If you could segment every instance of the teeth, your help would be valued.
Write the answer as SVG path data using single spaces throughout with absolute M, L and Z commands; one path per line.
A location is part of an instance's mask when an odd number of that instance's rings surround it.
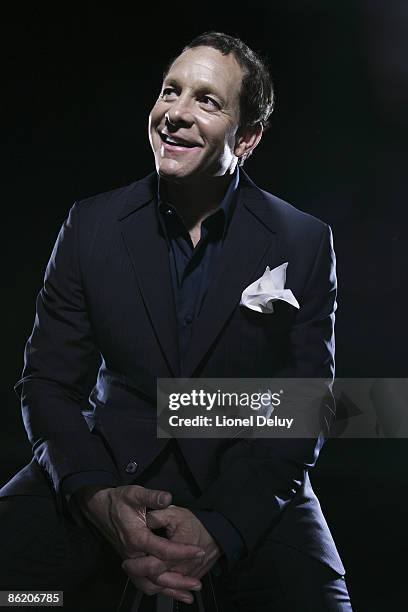
M 183 142 L 185 141 L 180 140 L 176 140 L 170 137 L 165 134 L 162 134 L 162 136 L 167 143 L 172 144 L 178 146 L 194 146 L 191 144 Z

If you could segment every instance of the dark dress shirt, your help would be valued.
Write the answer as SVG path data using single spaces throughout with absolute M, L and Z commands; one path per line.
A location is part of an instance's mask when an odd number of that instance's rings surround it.
M 221 255 L 222 247 L 234 209 L 239 181 L 239 169 L 237 168 L 224 197 L 219 207 L 201 223 L 201 233 L 199 241 L 194 247 L 189 233 L 176 209 L 161 198 L 160 185 L 159 190 L 158 207 L 160 224 L 169 248 L 170 268 L 177 314 L 180 366 L 183 367 L 191 339 L 192 325 L 199 314 L 218 259 Z M 228 563 L 232 563 L 239 558 L 244 549 L 244 543 L 240 534 L 227 518 L 215 511 L 198 510 L 194 512 L 225 553 Z M 189 468 L 186 464 L 183 470 L 184 475 Z M 177 459 L 180 463 L 184 459 L 180 455 Z

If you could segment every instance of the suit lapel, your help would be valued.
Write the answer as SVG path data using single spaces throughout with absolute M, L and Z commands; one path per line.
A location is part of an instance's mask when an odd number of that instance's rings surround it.
M 182 376 L 187 377 L 192 376 L 194 372 L 216 339 L 232 311 L 240 301 L 242 292 L 249 283 L 256 267 L 267 250 L 275 247 L 276 236 L 273 227 L 273 220 L 262 192 L 255 186 L 245 173 L 241 171 L 241 181 L 236 208 L 231 220 L 216 271 L 215 271 L 200 314 L 194 324 L 190 346 L 186 359 Z M 270 262 L 273 257 L 271 252 Z
M 155 206 L 157 178 L 155 172 L 134 185 L 133 189 L 126 199 L 119 218 L 123 238 L 134 269 L 137 280 L 147 312 L 169 368 L 173 376 L 191 377 L 210 348 L 240 300 L 242 292 L 253 279 L 254 271 L 265 253 L 269 250 L 268 264 L 272 266 L 281 263 L 276 261 L 276 227 L 271 210 L 262 193 L 242 170 L 237 205 L 229 226 L 216 271 L 215 270 L 199 316 L 193 326 L 192 337 L 183 372 L 180 373 L 176 314 L 167 245 L 159 227 Z
M 135 272 L 137 280 L 147 312 L 169 368 L 173 375 L 177 376 L 179 372 L 179 359 L 176 316 L 169 261 L 167 243 L 160 229 L 155 208 L 156 201 L 155 185 L 158 178 L 153 174 L 137 184 L 127 200 L 119 218 L 123 238 Z M 135 321 L 135 325 L 140 325 L 140 321 Z

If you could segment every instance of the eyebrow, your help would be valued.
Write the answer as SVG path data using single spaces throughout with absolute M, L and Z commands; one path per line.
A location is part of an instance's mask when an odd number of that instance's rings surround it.
M 217 92 L 207 85 L 199 85 L 195 90 L 196 93 L 200 95 L 212 95 L 216 97 L 223 105 L 226 105 L 226 100 Z M 178 80 L 174 78 L 165 78 L 163 82 L 163 86 L 172 86 L 176 88 L 180 88 L 180 84 Z

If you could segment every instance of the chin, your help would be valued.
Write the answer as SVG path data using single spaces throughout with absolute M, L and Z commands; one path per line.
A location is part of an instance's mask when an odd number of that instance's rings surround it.
M 167 182 L 177 183 L 178 182 L 178 178 L 174 173 L 170 173 L 166 172 L 161 169 L 159 169 L 158 172 L 159 177 Z
M 167 183 L 176 184 L 182 184 L 186 185 L 192 181 L 194 177 L 189 177 L 191 176 L 186 175 L 171 173 L 164 172 L 159 170 L 158 174 L 159 174 L 160 178 L 167 182 Z
M 182 168 L 178 167 L 172 167 L 172 164 L 165 164 L 161 163 L 157 165 L 157 172 L 159 176 L 167 181 L 176 183 L 181 182 L 187 181 L 192 178 L 194 178 L 194 173 L 189 172 Z

